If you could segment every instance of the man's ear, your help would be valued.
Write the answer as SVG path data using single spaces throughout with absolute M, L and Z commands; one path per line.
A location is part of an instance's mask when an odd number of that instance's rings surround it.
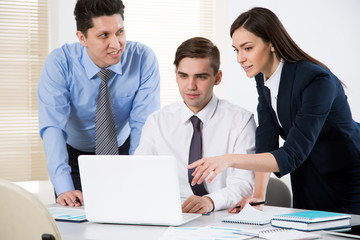
M 76 34 L 76 35 L 78 38 L 81 44 L 85 47 L 87 47 L 87 45 L 86 36 L 81 31 L 77 31 Z
M 214 85 L 219 85 L 222 79 L 222 71 L 220 70 L 219 69 L 215 77 L 215 81 Z
M 174 69 L 176 83 L 178 83 L 178 79 L 177 74 L 178 70 L 175 66 L 175 71 Z

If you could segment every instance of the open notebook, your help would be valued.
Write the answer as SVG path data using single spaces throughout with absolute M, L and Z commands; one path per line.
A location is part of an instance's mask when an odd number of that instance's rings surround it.
M 269 224 L 273 216 L 273 215 L 267 213 L 256 209 L 248 204 L 243 208 L 243 210 L 242 211 L 236 214 L 231 214 L 225 217 L 223 217 L 222 221 L 225 222 L 237 223 L 252 224 L 260 225 Z
M 311 239 L 316 239 L 321 238 L 321 236 L 317 234 L 313 233 L 298 231 L 293 229 L 286 229 L 270 227 L 264 227 L 266 228 L 257 229 L 245 230 L 241 233 L 240 234 L 248 235 L 257 237 L 270 240 L 293 240 L 300 239 L 298 240 Z
M 302 239 L 300 240 L 309 239 L 317 239 L 322 237 L 318 234 L 305 232 L 289 229 L 281 229 L 272 227 L 268 227 L 257 229 L 252 229 L 230 228 L 218 226 L 207 226 L 205 227 L 169 227 L 164 233 L 159 240 L 177 240 L 182 239 L 192 240 L 205 239 L 230 239 L 234 240 L 247 239 L 252 239 L 255 237 L 264 239 L 275 240 L 289 240 Z
M 201 214 L 182 213 L 177 166 L 175 157 L 171 156 L 161 156 L 119 155 L 115 156 L 87 155 L 82 155 L 78 158 L 84 201 L 84 206 L 87 220 L 95 222 L 110 223 L 177 226 L 201 216 Z

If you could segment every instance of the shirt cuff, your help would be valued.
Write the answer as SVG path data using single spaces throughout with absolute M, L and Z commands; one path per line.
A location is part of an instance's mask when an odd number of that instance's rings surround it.
M 56 181 L 53 181 L 53 183 L 55 190 L 57 196 L 58 196 L 63 193 L 68 191 L 72 191 L 75 190 L 74 186 L 73 181 L 70 174 L 65 174 L 56 177 Z
M 212 200 L 214 204 L 214 208 L 213 211 L 223 210 L 224 209 L 229 208 L 229 206 L 226 206 L 225 201 L 226 203 L 226 201 L 222 195 L 223 194 L 218 194 L 216 192 L 206 195 L 208 197 L 212 199 L 210 200 Z

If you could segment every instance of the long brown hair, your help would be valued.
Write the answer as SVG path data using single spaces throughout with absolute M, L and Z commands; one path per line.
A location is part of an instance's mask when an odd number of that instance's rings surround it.
M 325 68 L 330 71 L 326 65 L 315 59 L 306 53 L 295 43 L 286 30 L 278 18 L 273 12 L 268 9 L 259 7 L 255 7 L 246 12 L 242 13 L 232 24 L 230 30 L 230 36 L 232 37 L 234 31 L 241 27 L 243 27 L 248 31 L 261 38 L 265 42 L 272 44 L 278 57 L 283 59 L 286 62 L 294 63 L 299 61 L 304 60 L 317 64 Z

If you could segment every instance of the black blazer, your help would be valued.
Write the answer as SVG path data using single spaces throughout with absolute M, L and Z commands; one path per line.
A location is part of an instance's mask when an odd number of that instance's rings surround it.
M 316 187 L 323 188 L 323 184 L 330 185 L 329 174 L 341 171 L 360 165 L 360 125 L 353 120 L 346 96 L 340 81 L 335 75 L 318 65 L 303 61 L 292 64 L 284 63 L 281 75 L 277 101 L 277 107 L 278 117 L 282 127 L 278 123 L 275 113 L 272 108 L 269 91 L 264 85 L 264 79 L 261 73 L 255 77 L 259 96 L 258 110 L 259 125 L 256 131 L 256 152 L 271 152 L 276 159 L 279 166 L 280 172 L 275 174 L 280 177 L 288 173 L 296 173 L 292 177 L 293 190 L 295 203 L 299 194 L 306 195 L 308 190 L 302 188 L 315 187 L 312 181 L 323 181 L 324 183 Z M 286 141 L 279 149 L 279 135 Z M 359 184 L 356 188 L 359 193 L 359 211 L 360 209 L 360 177 Z M 340 180 L 343 182 L 354 181 L 345 177 Z M 312 179 L 314 174 L 320 175 L 321 179 Z M 351 174 L 360 174 L 360 168 Z M 307 181 L 312 186 L 306 186 Z

